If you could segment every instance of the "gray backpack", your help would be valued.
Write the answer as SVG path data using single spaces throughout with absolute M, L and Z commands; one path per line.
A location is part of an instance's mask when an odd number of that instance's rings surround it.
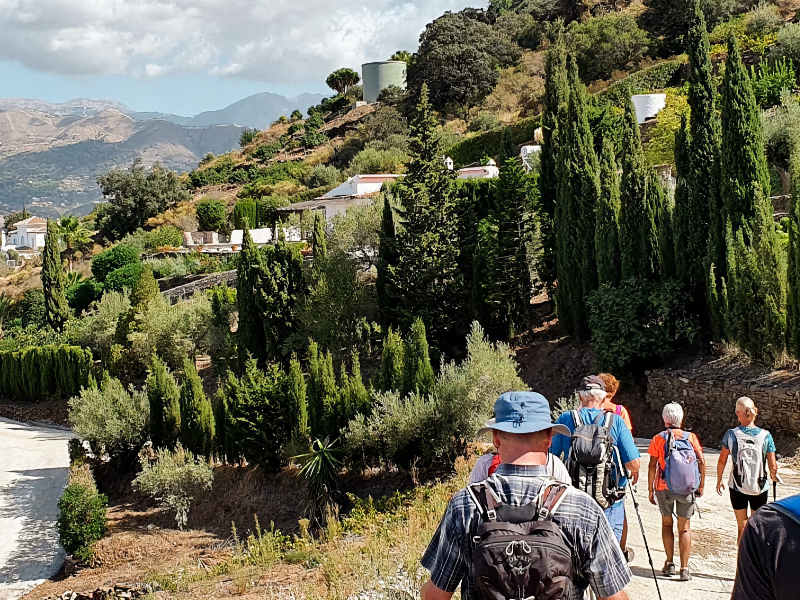
M 515 506 L 501 503 L 492 489 L 483 482 L 471 485 L 466 489 L 481 511 L 482 519 L 473 536 L 472 570 L 482 600 L 515 599 L 558 600 L 569 598 L 577 571 L 574 569 L 573 554 L 565 542 L 558 525 L 553 519 L 555 512 L 568 491 L 568 486 L 552 480 L 529 505 Z
M 571 410 L 571 415 L 576 426 L 572 434 L 570 451 L 566 462 L 566 466 L 572 480 L 573 486 L 589 495 L 605 510 L 623 498 L 626 490 L 619 485 L 623 469 L 618 451 L 610 434 L 615 414 L 608 412 L 601 413 L 594 421 L 587 424 L 581 418 L 579 410 Z

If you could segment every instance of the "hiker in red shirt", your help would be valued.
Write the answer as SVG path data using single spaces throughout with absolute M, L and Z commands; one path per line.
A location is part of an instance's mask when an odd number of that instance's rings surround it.
M 651 459 L 649 464 L 648 481 L 649 499 L 652 504 L 658 504 L 662 517 L 662 537 L 667 557 L 662 573 L 666 575 L 675 575 L 674 548 L 673 513 L 677 514 L 678 524 L 680 563 L 680 581 L 691 581 L 688 564 L 691 547 L 691 537 L 690 520 L 695 511 L 696 505 L 695 498 L 703 496 L 705 479 L 705 462 L 702 448 L 695 434 L 681 430 L 684 414 L 682 406 L 676 403 L 670 403 L 663 408 L 662 415 L 667 431 L 653 437 L 648 450 Z M 690 456 L 681 463 L 695 470 L 694 475 L 699 481 L 695 479 L 689 488 L 678 492 L 674 487 L 677 478 L 667 479 L 668 441 L 675 449 L 687 452 Z M 696 466 L 690 463 L 694 460 L 686 443 L 690 444 L 696 458 Z M 677 467 L 673 466 L 673 474 Z

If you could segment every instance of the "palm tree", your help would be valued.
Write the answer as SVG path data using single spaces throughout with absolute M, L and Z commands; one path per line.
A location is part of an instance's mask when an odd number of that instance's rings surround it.
M 72 271 L 73 267 L 73 258 L 79 247 L 86 245 L 90 242 L 90 233 L 77 217 L 72 215 L 65 215 L 60 220 L 58 233 L 60 237 L 66 245 L 65 253 L 69 261 L 69 270 Z

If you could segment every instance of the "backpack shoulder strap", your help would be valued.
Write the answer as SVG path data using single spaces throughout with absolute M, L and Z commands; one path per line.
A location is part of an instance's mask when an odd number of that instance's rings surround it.
M 618 404 L 616 405 L 615 414 L 621 417 L 622 415 L 622 405 Z
M 552 521 L 554 517 L 555 512 L 563 500 L 567 493 L 568 486 L 562 483 L 550 483 L 544 488 L 540 494 L 540 507 L 538 513 L 538 520 L 547 521 Z
M 576 429 L 582 425 L 583 423 L 580 413 L 580 409 L 574 409 L 570 411 L 574 424 L 574 426 Z
M 603 426 L 609 433 L 613 426 L 614 419 L 615 415 L 612 411 L 607 411 L 602 414 L 603 420 Z
M 684 431 L 683 434 L 682 439 L 686 441 L 690 441 L 691 432 L 689 431 Z
M 500 504 L 493 491 L 483 482 L 469 485 L 467 491 L 481 511 L 482 516 L 491 522 L 497 521 L 496 506 Z

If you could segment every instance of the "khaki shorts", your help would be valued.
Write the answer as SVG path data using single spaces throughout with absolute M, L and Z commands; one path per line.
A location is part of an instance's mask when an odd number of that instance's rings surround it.
M 679 517 L 689 519 L 694 515 L 696 505 L 693 494 L 684 496 L 674 494 L 667 490 L 657 490 L 655 493 L 656 500 L 662 515 L 666 517 L 673 515 L 673 511 Z

